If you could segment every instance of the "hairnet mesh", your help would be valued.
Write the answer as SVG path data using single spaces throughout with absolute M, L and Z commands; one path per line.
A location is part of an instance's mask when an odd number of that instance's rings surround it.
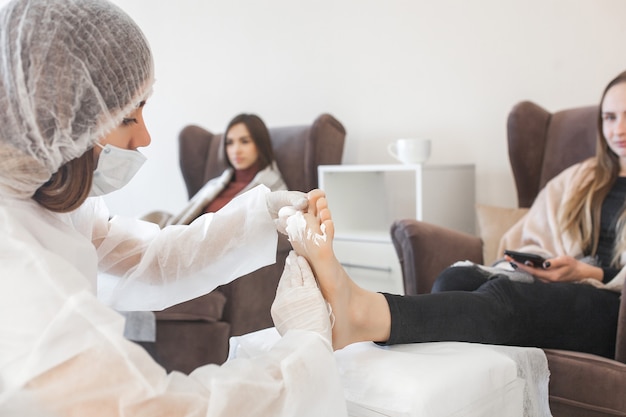
M 0 196 L 29 197 L 65 163 L 80 156 L 98 140 L 112 130 L 150 93 L 154 77 L 151 50 L 141 30 L 121 9 L 105 0 L 15 0 L 6 5 L 0 12 Z

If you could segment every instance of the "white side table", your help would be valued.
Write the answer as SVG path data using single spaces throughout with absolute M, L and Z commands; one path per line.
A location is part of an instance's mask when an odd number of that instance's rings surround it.
M 395 250 L 391 242 L 390 229 L 392 221 L 409 218 L 424 221 L 471 234 L 475 234 L 475 168 L 472 164 L 438 165 L 323 165 L 318 167 L 319 187 L 325 191 L 335 225 L 335 237 L 334 248 L 337 256 L 353 279 L 360 285 L 370 290 L 403 294 L 402 274 Z

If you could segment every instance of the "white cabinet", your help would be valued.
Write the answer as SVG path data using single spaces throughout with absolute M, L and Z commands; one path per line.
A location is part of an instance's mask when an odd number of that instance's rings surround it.
M 394 247 L 390 241 L 385 242 L 353 240 L 339 237 L 335 239 L 333 247 L 337 257 L 349 275 L 362 287 L 374 291 L 388 292 L 394 294 L 404 294 L 402 279 L 402 273 Z
M 475 169 L 473 165 L 427 165 L 324 165 L 318 167 L 319 187 L 325 191 L 335 226 L 335 241 L 334 246 L 337 256 L 352 278 L 360 285 L 371 290 L 403 294 L 402 276 L 396 253 L 391 242 L 390 227 L 394 220 L 413 218 L 471 234 L 475 234 Z

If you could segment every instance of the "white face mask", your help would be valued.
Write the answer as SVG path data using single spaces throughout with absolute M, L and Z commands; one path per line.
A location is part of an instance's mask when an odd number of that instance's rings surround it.
M 96 145 L 102 148 L 99 158 L 96 170 L 94 172 L 90 196 L 101 196 L 117 190 L 126 185 L 134 176 L 145 162 L 147 158 L 137 150 L 124 149 L 107 144 L 106 147 L 96 142 Z

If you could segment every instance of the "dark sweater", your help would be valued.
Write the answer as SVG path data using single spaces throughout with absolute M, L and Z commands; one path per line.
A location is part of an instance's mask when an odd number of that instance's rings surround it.
M 604 271 L 603 282 L 607 283 L 616 276 L 620 269 L 611 267 L 611 263 L 615 242 L 616 226 L 616 222 L 622 212 L 626 198 L 626 177 L 618 177 L 615 184 L 609 192 L 603 203 L 601 211 L 600 228 L 600 234 L 596 256 L 598 261 L 599 265 Z

